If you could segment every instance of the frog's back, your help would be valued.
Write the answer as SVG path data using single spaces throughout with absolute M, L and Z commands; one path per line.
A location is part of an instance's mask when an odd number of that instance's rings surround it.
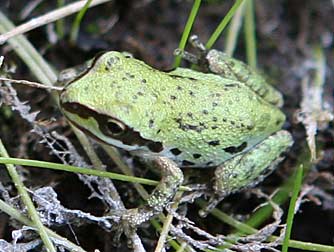
M 240 82 L 234 80 L 224 79 L 216 75 L 195 72 L 188 69 L 178 69 L 167 74 L 177 82 L 167 81 L 169 87 L 160 95 L 161 99 L 157 105 L 162 110 L 167 109 L 166 113 L 162 113 L 157 122 L 157 126 L 160 130 L 156 137 L 160 141 L 164 142 L 164 146 L 168 146 L 163 153 L 185 166 L 215 166 L 234 156 L 246 151 L 273 133 L 280 129 L 285 120 L 285 116 L 279 109 L 263 100 L 251 90 Z
M 101 66 L 100 73 L 85 76 L 81 78 L 90 78 L 83 83 L 91 83 L 84 87 L 82 83 L 79 90 L 74 91 L 83 102 L 87 95 L 87 107 L 91 108 L 95 106 L 94 110 L 122 121 L 134 134 L 129 134 L 133 138 L 142 138 L 146 141 L 138 141 L 138 139 L 124 139 L 122 147 L 129 150 L 137 150 L 142 153 L 151 152 L 156 155 L 163 155 L 169 157 L 183 166 L 199 167 L 204 166 L 215 166 L 236 155 L 248 150 L 281 127 L 285 119 L 284 115 L 277 108 L 266 102 L 240 82 L 223 78 L 216 75 L 201 73 L 187 69 L 180 69 L 167 73 L 154 69 L 139 60 L 121 58 L 111 60 L 106 58 L 105 62 L 111 62 Z M 105 91 L 94 100 L 86 94 L 101 90 Z M 156 148 L 148 148 L 140 144 L 154 143 Z

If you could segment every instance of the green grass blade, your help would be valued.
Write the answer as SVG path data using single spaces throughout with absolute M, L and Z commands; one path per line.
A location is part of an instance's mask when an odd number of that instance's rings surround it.
M 244 23 L 245 39 L 246 45 L 246 49 L 247 61 L 249 65 L 255 69 L 257 65 L 256 46 L 255 25 L 254 8 L 254 4 L 253 0 L 248 0 L 246 3 L 246 7 Z
M 64 28 L 65 24 L 64 19 L 60 19 L 56 21 L 56 33 L 58 34 L 58 38 L 61 39 L 63 38 L 65 33 L 64 30 L 65 30 Z M 59 8 L 64 6 L 65 4 L 65 0 L 57 0 L 57 7 Z
M 25 166 L 29 166 L 39 168 L 57 170 L 70 172 L 83 174 L 96 176 L 108 178 L 116 180 L 128 182 L 137 183 L 148 185 L 157 186 L 158 182 L 153 180 L 131 176 L 116 173 L 108 172 L 102 170 L 86 168 L 62 164 L 50 162 L 34 160 L 16 158 L 12 158 L 0 157 L 0 164 L 12 164 Z M 185 186 L 181 186 L 179 189 L 189 191 L 190 189 Z
M 245 4 L 246 2 L 244 1 L 237 10 L 234 15 L 228 28 L 227 33 L 225 37 L 225 44 L 224 49 L 225 47 L 225 53 L 230 56 L 232 56 L 236 47 L 237 41 L 243 21 L 245 9 Z
M 243 1 L 244 0 L 236 0 L 234 4 L 225 16 L 216 29 L 211 36 L 206 44 L 206 48 L 209 49 L 210 49 L 219 37 L 223 31 L 226 26 L 229 22 L 239 7 Z
M 258 227 L 264 223 L 272 214 L 273 209 L 271 205 L 269 204 L 268 204 L 261 207 L 251 214 L 250 218 L 245 223 L 253 227 Z M 289 196 L 289 194 L 292 190 L 295 178 L 292 175 L 279 189 L 275 194 L 272 199 L 276 204 L 281 205 L 288 200 Z M 311 167 L 310 158 L 310 154 L 309 149 L 305 146 L 304 146 L 298 158 L 296 167 L 299 167 L 299 165 L 303 165 L 305 175 L 306 174 L 307 174 Z
M 77 39 L 81 22 L 84 16 L 87 11 L 90 4 L 91 4 L 92 0 L 87 0 L 86 4 L 84 6 L 76 16 L 76 17 L 73 23 L 70 36 L 70 43 L 75 44 L 75 43 Z
M 27 208 L 27 211 L 32 221 L 36 227 L 39 234 L 45 246 L 49 252 L 56 252 L 56 249 L 47 233 L 45 228 L 42 222 L 41 221 L 37 211 L 32 200 L 29 195 L 15 167 L 11 164 L 6 164 L 7 169 L 10 176 L 20 196 L 22 201 Z M 0 156 L 6 157 L 8 158 L 9 157 L 7 152 L 0 138 Z
M 25 216 L 18 211 L 18 210 L 14 208 L 4 201 L 0 199 L 0 211 L 7 214 L 9 216 L 14 219 L 15 219 L 20 222 L 27 226 L 34 227 L 36 227 L 34 223 Z M 70 251 L 81 252 L 87 252 L 87 251 L 63 237 L 57 234 L 53 231 L 47 228 L 45 228 L 48 235 L 53 238 L 57 240 L 57 242 Z
M 294 215 L 295 214 L 295 210 L 296 202 L 298 198 L 299 191 L 300 191 L 303 179 L 303 167 L 304 166 L 300 165 L 297 171 L 297 173 L 295 177 L 293 192 L 290 203 L 288 212 L 287 221 L 287 225 L 285 233 L 285 236 L 283 241 L 282 252 L 287 252 L 288 250 L 291 233 Z
M 201 0 L 194 0 L 194 4 L 193 5 L 189 16 L 183 32 L 182 35 L 178 48 L 183 50 L 185 47 L 187 42 L 192 28 L 197 14 L 201 3 Z M 173 67 L 179 67 L 182 59 L 181 55 L 177 55 L 179 56 L 176 56 L 174 62 Z

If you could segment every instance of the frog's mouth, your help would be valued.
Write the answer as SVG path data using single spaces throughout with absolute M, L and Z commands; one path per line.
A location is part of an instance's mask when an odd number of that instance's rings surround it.
M 116 118 L 97 112 L 86 106 L 75 102 L 65 102 L 61 104 L 63 109 L 63 113 L 70 122 L 78 128 L 93 138 L 101 142 L 115 146 L 129 151 L 143 149 L 151 152 L 158 153 L 162 151 L 163 147 L 162 143 L 143 138 L 139 133 Z

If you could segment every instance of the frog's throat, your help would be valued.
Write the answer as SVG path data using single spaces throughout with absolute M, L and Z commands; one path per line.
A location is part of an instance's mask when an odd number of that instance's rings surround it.
M 100 142 L 118 147 L 126 150 L 141 149 L 145 149 L 149 152 L 159 153 L 164 150 L 161 142 L 156 142 L 145 138 L 141 136 L 139 132 L 135 131 L 132 127 L 126 126 L 126 131 L 122 134 L 118 136 L 112 136 L 106 133 L 103 126 L 108 119 L 112 117 L 95 111 L 81 104 L 75 103 L 70 104 L 65 102 L 62 106 L 64 108 L 63 113 L 68 120 L 74 125 L 82 131 L 94 139 L 98 140 Z M 98 134 L 95 134 L 90 130 L 84 127 L 84 125 L 70 117 L 70 114 L 72 114 L 86 120 L 91 118 L 97 123 L 100 133 L 105 137 L 99 137 Z M 71 107 L 75 107 L 72 105 L 75 105 L 77 109 L 75 111 L 71 111 Z M 109 143 L 108 139 L 112 140 Z M 118 142 L 121 144 L 116 144 Z

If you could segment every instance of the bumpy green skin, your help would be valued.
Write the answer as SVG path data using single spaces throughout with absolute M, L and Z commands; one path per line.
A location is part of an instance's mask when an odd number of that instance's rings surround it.
M 237 80 L 243 83 L 258 95 L 264 99 L 268 102 L 278 107 L 282 107 L 283 103 L 282 95 L 275 89 L 266 82 L 264 78 L 249 66 L 242 62 L 230 57 L 226 54 L 220 51 L 216 50 L 211 50 L 207 53 L 206 58 L 208 62 L 210 71 L 221 76 L 225 78 Z
M 163 167 L 164 174 L 175 174 L 169 179 L 163 179 L 149 202 L 149 211 L 146 206 L 136 210 L 136 217 L 130 214 L 127 220 L 136 220 L 133 226 L 139 224 L 161 209 L 171 197 L 183 179 L 176 165 L 184 167 L 218 167 L 214 181 L 214 187 L 217 193 L 222 196 L 254 184 L 263 179 L 264 173 L 268 173 L 280 159 L 280 154 L 292 144 L 291 134 L 280 129 L 286 118 L 278 107 L 282 105 L 281 94 L 265 82 L 262 77 L 242 62 L 230 58 L 218 51 L 212 50 L 205 56 L 211 73 L 204 73 L 182 68 L 167 72 L 157 70 L 136 59 L 122 53 L 113 51 L 105 53 L 89 63 L 90 68 L 75 79 L 71 78 L 60 97 L 60 103 L 65 116 L 75 125 L 101 141 L 127 150 L 146 159 L 157 160 L 165 164 L 168 159 L 175 161 Z M 124 131 L 116 134 L 108 131 L 108 124 L 110 120 L 118 122 Z
M 274 106 L 267 102 L 242 83 L 236 80 L 231 80 L 212 74 L 206 74 L 187 69 L 178 68 L 174 71 L 167 73 L 156 70 L 136 59 L 124 57 L 122 53 L 116 52 L 108 52 L 98 58 L 88 73 L 68 85 L 61 96 L 62 103 L 69 102 L 78 102 L 99 113 L 117 118 L 135 131 L 139 133 L 143 138 L 162 143 L 163 150 L 154 154 L 145 146 L 127 145 L 103 134 L 99 129 L 93 118 L 88 121 L 65 112 L 69 119 L 75 121 L 102 141 L 129 150 L 147 152 L 151 155 L 165 156 L 173 160 L 181 166 L 206 167 L 219 165 L 236 155 L 249 150 L 269 136 L 280 129 L 285 120 L 284 114 Z

